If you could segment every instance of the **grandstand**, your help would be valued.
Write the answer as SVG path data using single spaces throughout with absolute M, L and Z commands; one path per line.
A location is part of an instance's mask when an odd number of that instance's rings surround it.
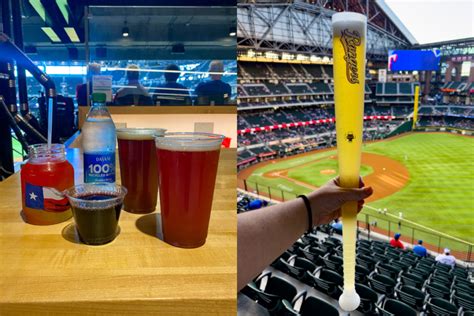
M 466 267 L 459 264 L 453 267 L 438 263 L 434 259 L 435 252 L 429 252 L 428 256 L 423 258 L 416 255 L 410 249 L 404 250 L 393 248 L 378 234 L 360 228 L 357 235 L 356 258 L 356 288 L 361 297 L 361 305 L 352 315 L 436 315 L 470 315 L 473 310 L 472 297 L 474 293 L 474 285 L 471 281 L 472 275 Z M 312 233 L 302 235 L 298 240 L 258 276 L 243 289 L 239 295 L 239 306 L 249 299 L 258 304 L 272 314 L 295 315 L 297 310 L 302 315 L 314 315 L 319 312 L 325 315 L 339 315 L 344 312 L 338 308 L 337 300 L 342 292 L 343 281 L 342 272 L 342 238 L 328 225 L 315 227 Z M 238 191 L 238 212 L 249 212 L 247 205 L 257 197 Z
M 321 181 L 334 177 L 337 169 L 334 160 L 336 140 L 335 135 L 334 98 L 330 17 L 336 11 L 355 11 L 369 16 L 364 118 L 364 141 L 382 140 L 412 130 L 414 111 L 415 87 L 420 86 L 420 104 L 414 131 L 437 131 L 468 135 L 474 134 L 473 89 L 474 76 L 461 75 L 460 63 L 451 56 L 472 54 L 472 40 L 418 45 L 409 32 L 383 1 L 273 1 L 240 1 L 238 8 L 238 141 L 239 195 L 238 212 L 247 212 L 246 205 L 254 198 L 272 198 L 274 203 L 294 198 L 325 183 L 313 181 L 321 173 Z M 472 260 L 472 243 L 445 235 L 431 227 L 403 220 L 390 213 L 366 207 L 359 217 L 356 276 L 357 290 L 362 299 L 361 306 L 350 315 L 472 315 L 474 288 L 471 272 L 466 268 Z M 256 305 L 272 315 L 343 315 L 337 302 L 342 288 L 342 251 L 341 238 L 325 225 L 302 237 L 239 293 L 239 314 L 252 316 Z M 443 66 L 439 72 L 401 73 L 387 73 L 387 80 L 378 77 L 379 69 L 387 69 L 387 51 L 391 49 L 419 49 L 441 49 Z M 434 258 L 447 243 L 456 248 L 457 265 L 453 268 L 437 264 Z M 399 252 L 388 245 L 388 237 L 403 223 L 404 234 L 410 230 L 411 237 L 403 240 L 409 250 Z M 410 249 L 416 241 L 414 236 L 424 236 L 431 256 L 425 258 L 416 257 Z M 414 156 L 402 150 L 397 159 L 402 161 Z M 429 209 L 423 215 L 446 211 L 444 207 Z M 313 164 L 320 164 L 319 169 L 310 175 Z M 464 163 L 466 158 L 459 156 L 459 163 Z M 372 153 L 383 153 L 377 147 Z M 361 171 L 366 174 L 373 171 L 366 169 Z M 376 204 L 379 208 L 385 199 Z

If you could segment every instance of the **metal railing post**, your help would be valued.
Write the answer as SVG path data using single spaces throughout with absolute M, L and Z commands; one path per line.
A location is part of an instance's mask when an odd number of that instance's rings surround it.
M 258 183 L 254 183 L 256 184 L 256 187 L 257 195 L 261 195 L 259 193 Z
M 391 222 L 392 221 L 388 220 L 389 225 L 388 234 L 388 238 L 390 238 L 391 234 Z
M 284 201 L 284 194 L 283 190 L 279 190 L 281 191 L 282 200 Z
M 244 184 L 244 187 L 245 191 L 248 191 L 247 184 L 247 180 L 245 179 L 243 180 Z
M 411 244 L 414 245 L 414 227 L 412 227 L 412 231 Z
M 269 186 L 268 189 L 269 196 L 270 200 L 272 198 L 271 195 L 271 191 Z
M 366 214 L 365 213 L 366 225 L 368 232 L 368 240 L 370 240 L 370 233 L 371 229 L 370 228 L 370 223 L 369 216 L 370 215 Z
M 441 245 L 440 247 L 441 243 L 441 236 L 439 236 L 438 245 L 438 253 L 440 253 L 441 247 L 440 249 Z

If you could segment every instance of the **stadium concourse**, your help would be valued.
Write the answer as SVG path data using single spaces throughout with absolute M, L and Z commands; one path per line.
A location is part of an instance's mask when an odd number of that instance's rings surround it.
M 375 233 L 369 234 L 364 229 L 359 229 L 357 235 L 356 260 L 356 289 L 361 297 L 361 305 L 350 315 L 473 315 L 474 311 L 474 285 L 472 281 L 472 273 L 463 263 L 452 266 L 439 263 L 435 259 L 436 253 L 428 251 L 427 257 L 420 257 L 413 253 L 413 244 L 402 250 L 391 247 L 386 238 Z M 239 315 L 341 315 L 345 312 L 339 308 L 337 301 L 342 292 L 343 281 L 342 238 L 329 224 L 313 228 L 313 232 L 303 235 L 239 293 L 238 300 Z M 253 211 L 248 205 L 255 205 L 254 201 L 264 199 L 271 205 L 279 202 L 260 197 L 254 194 L 239 190 L 237 199 L 238 213 Z

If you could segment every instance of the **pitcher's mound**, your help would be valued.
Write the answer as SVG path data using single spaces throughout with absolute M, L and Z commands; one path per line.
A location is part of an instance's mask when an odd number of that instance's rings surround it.
M 325 175 L 331 175 L 336 174 L 336 171 L 333 169 L 324 169 L 320 171 L 320 174 Z

